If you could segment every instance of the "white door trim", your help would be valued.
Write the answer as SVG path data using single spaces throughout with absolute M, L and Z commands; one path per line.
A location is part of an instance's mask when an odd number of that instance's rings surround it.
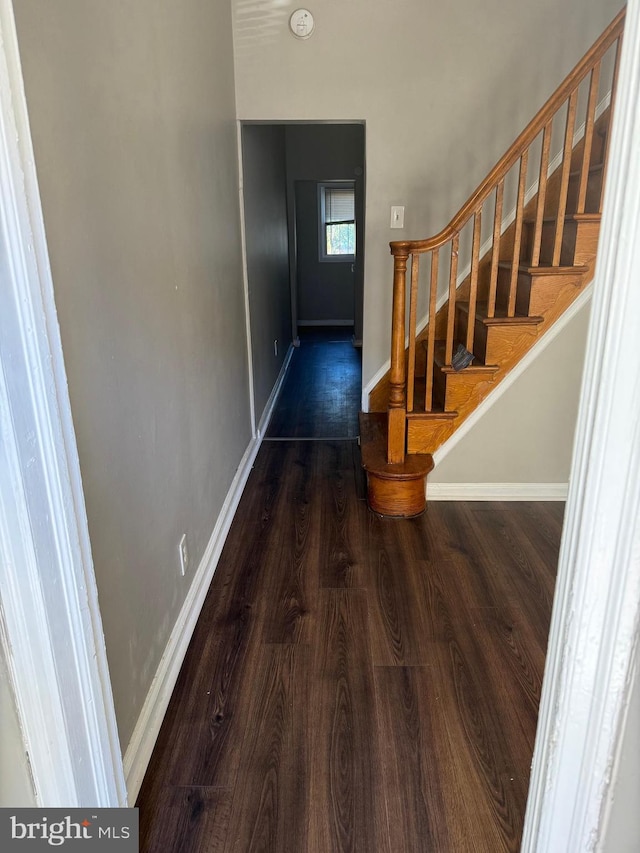
M 39 804 L 43 806 L 117 806 L 126 804 L 126 793 L 87 526 L 81 480 L 61 347 L 11 0 L 0 0 L 0 599 L 2 616 L 0 627 Z
M 606 822 L 606 797 L 629 693 L 637 643 L 640 600 L 640 378 L 638 348 L 640 337 L 640 154 L 640 0 L 629 0 L 614 122 L 590 326 L 568 499 L 522 848 L 523 853 L 573 853 L 600 849 Z

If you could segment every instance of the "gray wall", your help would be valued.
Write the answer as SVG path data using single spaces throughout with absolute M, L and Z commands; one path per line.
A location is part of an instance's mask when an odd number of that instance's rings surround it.
M 503 395 L 435 468 L 428 478 L 428 483 L 567 483 L 569 475 L 590 309 L 590 303 L 579 312 Z
M 4 646 L 0 643 L 0 808 L 36 806 L 35 795 L 29 771 L 26 753 L 14 698 L 13 688 L 10 682 L 5 657 Z
M 319 230 L 318 185 L 315 181 L 295 181 L 295 194 L 296 232 L 295 237 L 296 261 L 297 324 L 302 325 L 309 322 L 330 324 L 334 321 L 354 324 L 355 295 L 353 261 L 320 261 Z
M 288 248 L 285 156 L 285 130 L 283 126 L 249 125 L 242 128 L 244 207 L 254 386 L 256 417 L 259 422 L 292 340 Z M 278 340 L 278 354 L 274 349 L 274 340 Z
M 124 750 L 239 463 L 251 437 L 240 238 L 231 12 L 227 0 L 141 0 L 131 3 L 97 0 L 22 0 L 14 6 L 76 433 L 120 738 Z M 183 530 L 187 534 L 192 566 L 184 579 L 179 573 L 178 542 Z
M 294 306 L 294 315 L 299 320 L 322 320 L 341 319 L 354 321 L 355 338 L 362 341 L 362 317 L 364 274 L 365 129 L 363 125 L 343 124 L 302 124 L 286 126 L 287 189 L 291 246 L 297 243 L 298 254 L 302 251 L 302 272 L 307 279 L 302 283 L 297 280 L 298 273 L 292 252 L 291 280 L 294 296 L 303 284 L 302 303 Z M 294 214 L 296 213 L 295 188 L 297 182 L 320 182 L 328 180 L 346 180 L 355 182 L 356 226 L 356 249 L 355 276 L 351 271 L 351 263 L 319 263 L 317 259 L 317 201 L 312 201 L 310 184 L 305 188 L 309 195 L 302 215 L 309 224 L 308 239 L 296 239 Z
M 389 356 L 392 268 L 388 240 L 430 237 L 444 227 L 554 89 L 619 10 L 621 0 L 539 0 L 535 4 L 521 0 L 457 0 L 451 3 L 426 3 L 422 0 L 371 3 L 367 0 L 325 4 L 317 12 L 315 33 L 306 41 L 297 40 L 288 32 L 287 19 L 293 7 L 274 0 L 254 4 L 233 0 L 236 53 L 236 94 L 240 119 L 335 121 L 366 120 L 367 170 L 366 209 L 366 281 L 364 307 L 363 379 L 365 386 Z M 406 205 L 405 229 L 389 229 L 390 205 Z

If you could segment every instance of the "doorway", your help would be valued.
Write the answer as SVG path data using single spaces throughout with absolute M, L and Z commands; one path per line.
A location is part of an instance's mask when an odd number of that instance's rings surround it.
M 342 356 L 332 365 L 333 377 L 345 361 L 341 346 L 328 346 L 339 341 L 359 350 L 349 362 L 349 383 L 353 383 L 353 361 L 357 361 L 358 394 L 344 394 L 345 400 L 357 397 L 356 418 L 361 387 L 360 354 L 363 324 L 365 177 L 365 128 L 363 123 L 243 123 L 241 127 L 243 204 L 247 281 L 247 302 L 256 427 L 262 431 L 271 414 L 275 398 L 291 360 L 298 361 L 301 347 L 326 345 L 324 357 Z M 318 398 L 315 417 L 328 408 Z M 332 240 L 350 231 L 351 241 Z M 300 364 L 288 373 L 302 376 Z M 334 410 L 332 415 L 334 426 L 340 413 Z M 292 395 L 304 393 L 301 385 Z M 306 405 L 311 406 L 314 398 L 308 396 Z

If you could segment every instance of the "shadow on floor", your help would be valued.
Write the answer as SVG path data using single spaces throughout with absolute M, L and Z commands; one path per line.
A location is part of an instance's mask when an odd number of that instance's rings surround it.
M 358 417 L 361 391 L 361 351 L 352 345 L 353 330 L 349 327 L 308 327 L 299 329 L 300 345 L 294 351 L 288 373 L 266 435 L 266 439 L 295 438 L 322 439 L 355 439 L 359 433 Z

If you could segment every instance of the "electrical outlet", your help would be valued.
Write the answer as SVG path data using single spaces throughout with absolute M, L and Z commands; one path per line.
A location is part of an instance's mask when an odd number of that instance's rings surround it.
M 180 570 L 182 576 L 186 576 L 185 575 L 189 565 L 189 558 L 186 533 L 184 533 L 181 538 L 179 544 Z
M 278 341 L 276 338 L 274 341 L 274 354 L 276 358 L 278 355 Z

